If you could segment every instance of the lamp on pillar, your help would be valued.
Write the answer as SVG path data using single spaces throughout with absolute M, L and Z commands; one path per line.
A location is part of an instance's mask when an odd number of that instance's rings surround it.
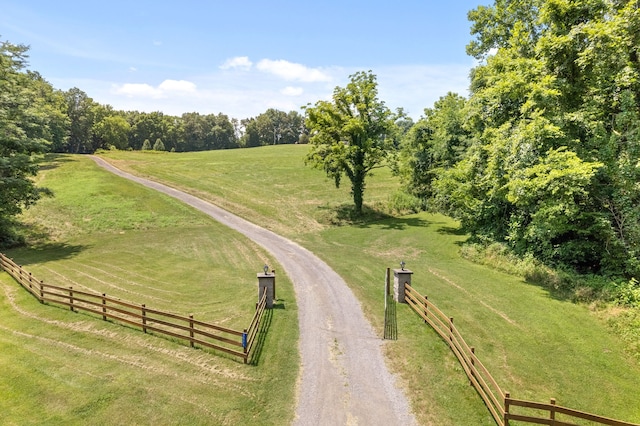
M 269 266 L 265 264 L 263 267 L 263 273 L 257 273 L 259 293 L 258 296 L 258 300 L 260 300 L 266 291 L 266 308 L 272 308 L 275 296 L 275 274 L 269 274 Z

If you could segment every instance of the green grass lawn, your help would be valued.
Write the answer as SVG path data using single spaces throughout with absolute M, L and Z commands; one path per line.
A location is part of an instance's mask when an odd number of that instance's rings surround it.
M 268 313 L 269 328 L 254 365 L 243 365 L 242 360 L 209 350 L 192 349 L 184 344 L 145 334 L 131 328 L 101 321 L 99 317 L 79 314 L 57 307 L 41 305 L 18 286 L 5 272 L 0 275 L 0 362 L 3 373 L 0 378 L 0 424 L 36 424 L 280 424 L 292 421 L 299 359 L 297 352 L 297 310 L 290 281 L 282 273 L 278 278 L 278 296 L 285 308 Z M 90 158 L 78 156 L 58 156 L 44 167 L 38 182 L 52 189 L 57 196 L 43 200 L 23 216 L 32 236 L 33 245 L 6 253 L 39 278 L 50 284 L 87 288 L 132 302 L 185 315 L 192 313 L 195 318 L 241 330 L 249 325 L 258 296 L 256 275 L 265 263 L 281 269 L 268 253 L 241 235 L 166 196 L 121 179 L 97 167 Z
M 556 298 L 544 289 L 524 282 L 521 278 L 494 271 L 487 267 L 469 262 L 459 257 L 459 244 L 467 238 L 458 232 L 456 223 L 445 217 L 426 213 L 394 218 L 380 214 L 377 221 L 348 225 L 343 219 L 345 208 L 351 201 L 348 188 L 335 189 L 320 171 L 304 167 L 303 160 L 308 148 L 303 146 L 278 146 L 245 150 L 182 154 L 108 153 L 105 158 L 124 169 L 160 180 L 221 204 L 225 208 L 291 237 L 323 258 L 345 278 L 360 300 L 369 319 L 382 333 L 383 309 L 382 287 L 385 267 L 396 267 L 402 259 L 414 271 L 413 286 L 434 301 L 445 313 L 455 318 L 457 326 L 504 389 L 514 397 L 546 402 L 553 397 L 562 405 L 628 421 L 640 422 L 640 366 L 625 350 L 625 345 L 589 307 Z M 399 340 L 386 345 L 388 356 L 406 360 L 398 369 L 421 422 L 440 424 L 471 424 L 492 423 L 486 410 L 470 387 L 454 357 L 405 305 L 398 308 Z M 380 209 L 400 185 L 387 170 L 381 170 L 366 184 L 365 201 L 371 209 Z
M 555 298 L 542 288 L 459 257 L 459 244 L 466 239 L 448 217 L 424 213 L 392 218 L 379 211 L 400 185 L 387 170 L 381 170 L 366 184 L 365 201 L 376 220 L 349 224 L 347 209 L 351 202 L 348 186 L 337 190 L 322 172 L 303 166 L 306 146 L 277 146 L 252 149 L 179 154 L 128 152 L 108 152 L 104 157 L 123 169 L 179 187 L 293 239 L 320 256 L 347 280 L 374 326 L 382 336 L 384 272 L 386 267 L 396 268 L 402 259 L 413 272 L 413 286 L 447 313 L 498 381 L 513 397 L 547 402 L 552 396 L 562 405 L 628 421 L 640 422 L 640 366 L 625 350 L 625 344 L 588 307 Z M 196 350 L 58 308 L 41 306 L 1 273 L 0 346 L 3 371 L 11 372 L 0 378 L 0 391 L 11 396 L 0 400 L 0 424 L 16 418 L 15 424 L 64 423 L 111 423 L 132 410 L 132 423 L 219 424 L 256 423 L 288 424 L 292 419 L 298 358 L 296 308 L 291 286 L 282 273 L 277 290 L 287 309 L 274 310 L 266 342 L 256 366 L 245 366 L 224 356 Z M 44 200 L 24 216 L 40 244 L 8 253 L 47 282 L 87 286 L 129 300 L 221 321 L 232 327 L 249 319 L 257 296 L 254 278 L 264 261 L 280 269 L 263 250 L 177 202 L 101 171 L 85 157 L 61 156 L 41 173 L 38 180 L 55 191 L 58 197 Z M 388 363 L 396 370 L 421 424 L 451 425 L 494 424 L 448 347 L 405 304 L 398 307 L 398 340 L 385 343 L 386 357 L 402 360 Z M 230 303 L 229 294 L 237 295 L 239 304 Z
M 115 151 L 104 153 L 103 157 L 121 169 L 143 176 L 149 176 L 175 187 L 186 189 L 193 194 L 210 201 L 251 221 L 285 236 L 294 237 L 306 232 L 316 232 L 345 221 L 346 210 L 350 208 L 352 203 L 348 181 L 344 181 L 339 189 L 318 170 L 304 166 L 304 157 L 309 148 L 305 145 L 288 145 L 256 148 L 190 153 L 124 152 Z M 367 181 L 365 201 L 369 206 L 377 207 L 386 204 L 391 194 L 400 188 L 398 182 L 392 178 L 389 169 L 376 169 L 372 178 Z

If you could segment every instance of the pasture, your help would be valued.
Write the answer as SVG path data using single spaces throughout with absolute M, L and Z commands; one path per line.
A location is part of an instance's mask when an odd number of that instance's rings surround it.
M 298 368 L 296 306 L 290 282 L 283 273 L 278 276 L 278 297 L 285 308 L 268 315 L 269 329 L 255 364 L 247 366 L 239 359 L 143 333 L 136 329 L 101 321 L 99 317 L 41 305 L 2 272 L 0 299 L 0 361 L 3 373 L 0 377 L 0 424 L 228 424 L 251 423 L 280 424 L 291 420 Z M 126 300 L 240 329 L 249 325 L 258 296 L 256 274 L 266 262 L 278 271 L 279 267 L 260 247 L 174 200 L 114 176 L 97 167 L 90 158 L 77 156 L 59 156 L 48 161 L 37 179 L 56 193 L 54 198 L 45 199 L 23 216 L 29 225 L 34 245 L 6 253 L 39 278 L 50 284 L 97 291 Z

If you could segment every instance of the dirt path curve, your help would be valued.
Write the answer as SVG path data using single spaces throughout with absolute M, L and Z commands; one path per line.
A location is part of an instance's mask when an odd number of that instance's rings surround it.
M 295 425 L 407 425 L 416 424 L 405 396 L 395 385 L 395 379 L 389 372 L 384 362 L 381 349 L 383 342 L 374 332 L 371 326 L 365 319 L 359 303 L 342 278 L 320 259 L 301 246 L 198 198 L 162 184 L 121 171 L 100 158 L 93 156 L 97 164 L 116 174 L 167 194 L 209 215 L 217 221 L 243 234 L 273 254 L 293 282 L 299 308 L 300 350 L 302 363 L 295 420 Z

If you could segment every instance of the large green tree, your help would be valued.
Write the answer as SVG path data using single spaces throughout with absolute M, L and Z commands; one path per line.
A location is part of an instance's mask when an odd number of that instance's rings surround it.
M 130 131 L 130 125 L 122 115 L 108 115 L 98 122 L 95 125 L 93 130 L 94 138 L 98 139 L 100 146 L 107 149 L 114 147 L 121 150 L 125 150 L 129 147 L 128 140 L 128 135 Z
M 0 43 L 0 245 L 10 244 L 13 238 L 9 231 L 9 226 L 15 216 L 25 208 L 37 201 L 46 190 L 37 187 L 31 178 L 38 170 L 36 156 L 47 151 L 49 143 L 47 139 L 52 137 L 52 129 L 46 99 L 39 96 L 43 81 L 24 71 L 27 47 L 19 45 L 14 45 L 6 41 Z
M 98 104 L 84 92 L 78 88 L 74 87 L 65 92 L 65 96 L 67 104 L 67 112 L 70 122 L 69 152 L 74 153 L 89 153 L 94 152 L 96 147 L 93 146 L 93 129 L 95 122 L 96 109 L 98 108 Z
M 632 275 L 640 275 L 640 212 L 639 123 L 640 109 L 640 11 L 635 0 L 529 0 L 516 2 L 498 0 L 491 6 L 481 6 L 469 14 L 476 39 L 468 46 L 468 51 L 482 62 L 472 71 L 471 94 L 465 107 L 466 127 L 470 132 L 472 143 L 465 158 L 453 168 L 443 172 L 435 183 L 439 202 L 473 233 L 509 243 L 519 253 L 531 253 L 547 261 L 571 265 L 581 271 Z
M 395 116 L 378 97 L 376 76 L 370 71 L 357 73 L 350 76 L 350 81 L 344 88 L 336 87 L 331 101 L 319 101 L 312 107 L 306 107 L 306 126 L 309 130 L 311 148 L 306 158 L 307 164 L 323 169 L 329 177 L 333 178 L 338 187 L 344 174 L 349 179 L 356 213 L 361 215 L 366 176 L 374 169 L 385 165 L 385 160 L 395 148 L 395 136 L 397 132 L 395 122 Z

